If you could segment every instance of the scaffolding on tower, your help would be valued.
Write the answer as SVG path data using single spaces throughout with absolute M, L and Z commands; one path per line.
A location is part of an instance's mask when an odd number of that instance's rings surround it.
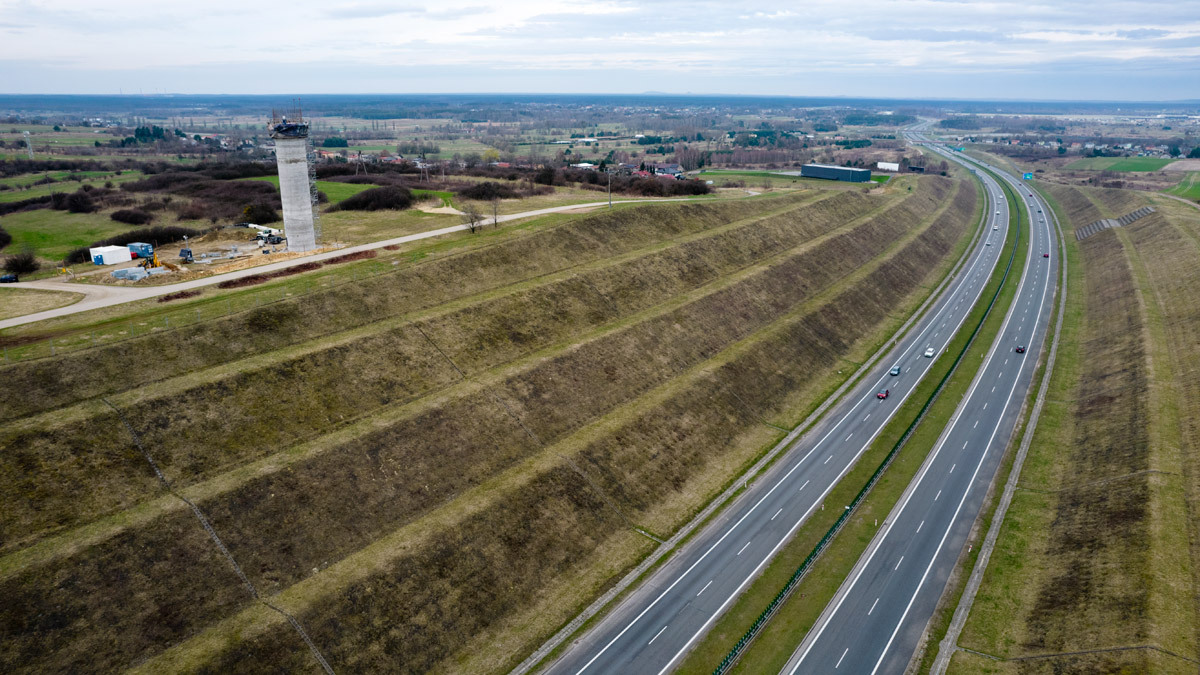
M 317 241 L 322 241 L 322 230 L 320 220 L 319 193 L 316 180 L 316 173 L 315 168 L 317 159 L 311 138 L 309 138 L 306 145 L 312 215 L 314 233 Z

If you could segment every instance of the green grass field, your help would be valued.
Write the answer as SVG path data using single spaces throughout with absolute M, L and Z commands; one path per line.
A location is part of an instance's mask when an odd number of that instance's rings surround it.
M 357 184 L 317 180 L 316 185 L 318 189 L 326 194 L 331 204 L 339 202 L 358 193 L 376 186 L 365 184 Z M 279 185 L 278 176 L 261 176 L 243 179 L 247 180 L 259 180 L 271 183 L 278 189 Z
M 1080 159 L 1070 163 L 1064 168 L 1070 170 L 1103 170 L 1127 172 L 1143 172 L 1156 171 L 1176 160 L 1168 159 L 1141 157 L 1093 157 Z
M 1173 187 L 1165 190 L 1165 193 L 1196 201 L 1200 201 L 1200 172 L 1188 172 L 1180 182 L 1180 183 Z
M 71 172 L 56 171 L 50 172 L 24 175 L 0 180 L 0 184 L 12 186 L 12 190 L 0 190 L 0 203 L 20 201 L 59 192 L 65 193 L 77 191 L 84 184 L 100 187 L 111 181 L 114 185 L 142 178 L 141 171 L 122 171 L 119 176 L 114 172 L 90 171 Z M 49 175 L 59 182 L 40 185 L 31 185 L 45 175 Z M 82 181 L 67 180 L 74 177 L 83 177 Z
M 131 226 L 113 221 L 104 213 L 75 214 L 45 208 L 6 215 L 2 220 L 4 228 L 13 236 L 13 242 L 5 250 L 18 251 L 27 246 L 31 246 L 39 257 L 54 261 L 60 260 L 71 250 L 131 229 Z

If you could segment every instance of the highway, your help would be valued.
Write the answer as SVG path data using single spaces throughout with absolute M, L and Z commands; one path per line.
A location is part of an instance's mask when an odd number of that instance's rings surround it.
M 997 261 L 1008 232 L 1009 209 L 997 182 L 981 172 L 988 199 L 984 229 L 966 263 L 934 303 L 885 356 L 812 429 L 796 439 L 779 460 L 718 517 L 702 529 L 667 562 L 629 594 L 623 602 L 570 645 L 545 671 L 558 674 L 597 673 L 659 673 L 669 671 L 750 583 L 812 513 L 821 508 L 839 509 L 844 505 L 824 503 L 828 493 L 851 468 L 938 358 L 944 358 L 946 348 L 979 296 Z M 882 388 L 892 392 L 884 401 L 875 396 Z M 894 365 L 900 367 L 900 375 L 888 374 Z M 923 355 L 932 348 L 934 357 Z
M 915 652 L 969 534 L 1017 422 L 1018 415 L 1031 383 L 1051 315 L 1058 254 L 1051 228 L 1049 208 L 1016 178 L 990 167 L 1013 187 L 1032 226 L 1032 243 L 1014 302 L 973 381 L 922 467 L 846 580 L 782 671 L 786 673 L 903 673 Z M 964 157 L 934 146 L 934 150 L 956 161 L 966 161 Z M 1014 351 L 1020 345 L 1027 349 L 1024 354 Z

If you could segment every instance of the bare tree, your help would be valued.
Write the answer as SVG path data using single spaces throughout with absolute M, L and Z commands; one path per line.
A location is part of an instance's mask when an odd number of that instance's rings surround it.
M 477 232 L 482 226 L 482 222 L 483 218 L 474 203 L 467 203 L 464 207 L 464 215 L 463 213 L 464 222 L 471 233 Z

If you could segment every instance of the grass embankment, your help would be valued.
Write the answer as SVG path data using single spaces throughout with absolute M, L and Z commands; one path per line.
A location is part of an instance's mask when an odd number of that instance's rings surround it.
M 1119 216 L 1144 204 L 1144 197 L 1132 192 L 1055 186 L 1047 188 L 1054 208 L 1067 229 L 1068 295 L 1056 369 L 1019 485 L 958 646 L 1001 659 L 996 660 L 959 650 L 951 662 L 951 672 L 1195 672 L 1197 655 L 1195 549 L 1189 549 L 1189 531 L 1194 537 L 1196 498 L 1194 458 L 1182 438 L 1187 400 L 1180 396 L 1179 368 L 1197 362 L 1194 340 L 1181 339 L 1188 316 L 1194 316 L 1197 245 L 1157 214 L 1076 242 L 1072 229 L 1101 218 Z
M 17 628 L 9 658 L 50 668 L 127 666 L 224 668 L 235 661 L 308 668 L 307 653 L 287 627 L 252 605 L 189 514 L 158 493 L 145 466 L 117 433 L 85 438 L 70 428 L 113 428 L 115 421 L 92 397 L 107 394 L 127 413 L 170 478 L 201 504 L 256 585 L 298 614 L 322 649 L 341 668 L 395 667 L 484 671 L 518 658 L 654 543 L 629 531 L 626 518 L 666 531 L 699 506 L 731 472 L 779 434 L 759 420 L 808 405 L 806 397 L 935 265 L 962 231 L 962 204 L 947 201 L 952 183 L 927 179 L 910 195 L 840 194 L 813 202 L 808 196 L 735 204 L 661 205 L 570 219 L 457 254 L 427 259 L 390 274 L 221 319 L 3 370 L 5 377 L 71 380 L 25 402 L 6 401 L 5 445 L 39 447 L 8 458 L 5 485 L 45 506 L 6 514 L 0 584 L 15 598 L 4 621 Z M 152 357 L 179 343 L 190 346 L 170 361 Z M 150 359 L 157 367 L 127 373 L 127 362 Z M 74 377 L 79 368 L 122 377 Z
M 733 672 L 778 672 L 800 643 L 878 530 L 876 522 L 884 520 L 925 459 L 975 375 L 971 368 L 961 368 L 946 382 L 946 387 L 866 499 L 737 663 Z M 855 465 L 823 501 L 838 507 L 815 512 L 756 579 L 681 663 L 679 673 L 709 673 L 719 664 L 841 515 L 841 505 L 849 504 L 901 437 L 954 362 L 952 356 L 961 351 L 999 286 L 1017 234 L 1015 220 L 1011 225 L 1004 254 L 980 295 L 980 300 L 934 367 Z M 1027 225 L 1022 218 L 1022 232 L 1008 280 L 997 299 L 996 304 L 963 362 L 969 364 L 985 354 L 1003 321 L 1025 263 L 1028 244 Z M 1016 213 L 1016 205 L 1009 195 L 1010 213 Z

